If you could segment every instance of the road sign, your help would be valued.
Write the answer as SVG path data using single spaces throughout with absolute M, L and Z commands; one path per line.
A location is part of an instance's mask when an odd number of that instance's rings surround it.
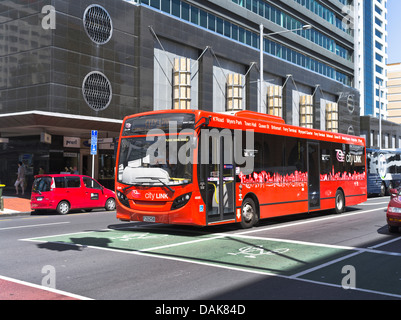
M 96 130 L 92 130 L 91 133 L 91 143 L 90 154 L 92 155 L 96 155 L 97 153 L 97 143 L 98 131 Z
M 91 148 L 90 154 L 92 155 L 96 155 L 97 153 L 97 145 L 93 145 L 92 143 Z
M 95 163 L 94 159 L 96 154 L 97 154 L 97 143 L 98 131 L 96 130 L 91 130 L 91 142 L 90 153 L 92 156 L 92 178 L 94 178 L 94 171 Z

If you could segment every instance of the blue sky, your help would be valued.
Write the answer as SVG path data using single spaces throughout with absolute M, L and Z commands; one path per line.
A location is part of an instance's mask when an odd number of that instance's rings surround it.
M 387 4 L 388 14 L 387 13 L 388 24 L 387 28 L 388 32 L 388 63 L 392 63 L 401 62 L 401 0 L 388 0 Z

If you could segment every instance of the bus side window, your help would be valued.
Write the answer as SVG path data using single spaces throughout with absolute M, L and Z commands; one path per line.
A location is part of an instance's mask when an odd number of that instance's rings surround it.
M 331 143 L 329 142 L 321 142 L 320 145 L 320 164 L 321 174 L 328 174 L 332 172 L 332 156 L 330 151 L 331 149 Z
M 243 130 L 242 135 L 241 142 L 237 141 L 234 142 L 239 144 L 241 152 L 241 156 L 247 159 L 242 163 L 236 162 L 237 169 L 237 173 L 241 172 L 242 174 L 247 175 L 251 174 L 257 170 L 261 164 L 261 160 L 256 157 L 261 157 L 260 146 L 257 141 L 258 137 L 255 133 L 254 140 L 254 145 L 251 147 L 246 145 L 246 132 Z M 252 168 L 247 168 L 246 163 L 253 163 Z M 234 160 L 236 161 L 240 160 L 234 157 Z M 253 158 L 253 161 L 249 161 L 249 158 Z
M 286 174 L 291 174 L 296 171 L 301 172 L 306 172 L 305 153 L 306 144 L 303 140 L 291 137 L 286 137 L 285 151 L 286 157 L 285 161 Z

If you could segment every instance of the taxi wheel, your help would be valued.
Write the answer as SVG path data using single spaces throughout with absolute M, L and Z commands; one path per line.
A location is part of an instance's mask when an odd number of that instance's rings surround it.
M 56 211 L 60 214 L 64 215 L 68 213 L 70 209 L 70 204 L 66 201 L 61 201 L 57 206 Z
M 115 200 L 116 199 L 110 198 L 106 200 L 105 208 L 108 212 L 109 211 L 115 210 L 116 207 Z

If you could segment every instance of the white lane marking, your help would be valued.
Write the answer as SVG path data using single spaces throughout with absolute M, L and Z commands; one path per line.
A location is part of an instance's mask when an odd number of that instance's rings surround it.
M 44 226 L 57 225 L 64 224 L 68 224 L 71 222 L 57 222 L 59 223 L 54 223 L 40 224 L 30 225 L 18 226 L 10 227 L 0 228 L 0 230 L 4 230 L 17 229 L 22 228 L 39 227 Z
M 43 290 L 57 294 L 58 294 L 62 295 L 81 300 L 93 300 L 93 299 L 79 295 L 52 288 L 39 285 L 27 282 L 4 276 L 0 275 L 0 279 L 27 286 Z
M 393 242 L 395 242 L 401 240 L 401 237 L 397 237 L 399 238 L 394 238 L 382 243 L 380 243 L 376 245 L 370 247 L 368 248 L 373 249 L 384 246 Z
M 261 228 L 255 228 L 251 230 L 237 233 L 237 234 L 242 235 L 247 234 L 276 229 L 284 228 L 311 223 L 322 222 L 322 221 L 338 219 L 345 218 L 356 215 L 363 214 L 387 208 L 388 207 L 382 207 L 378 208 L 369 210 L 359 211 L 352 213 L 348 213 L 340 215 L 336 215 L 322 218 L 312 219 L 304 221 L 278 225 L 279 226 L 273 226 Z
M 365 206 L 380 205 L 387 205 L 389 201 L 388 199 L 387 202 L 376 202 L 372 203 L 368 202 L 359 204 L 359 206 Z

